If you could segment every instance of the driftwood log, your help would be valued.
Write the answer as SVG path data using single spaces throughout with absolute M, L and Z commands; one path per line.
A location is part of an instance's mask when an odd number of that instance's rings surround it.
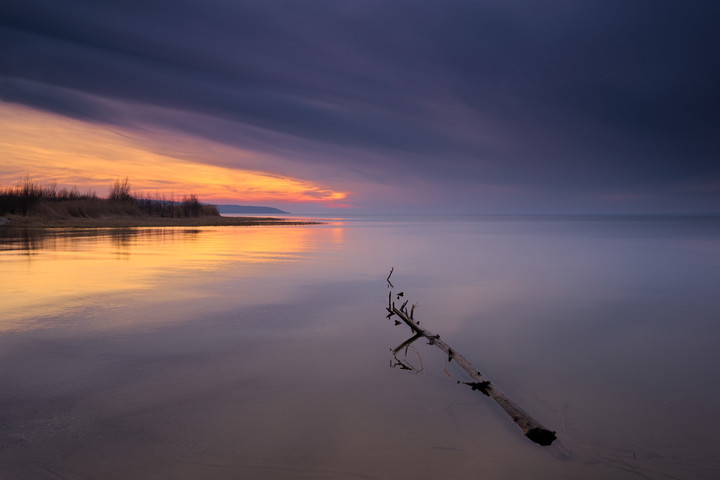
M 556 438 L 556 433 L 546 428 L 534 419 L 507 396 L 476 369 L 471 364 L 468 360 L 439 338 L 440 336 L 420 327 L 418 323 L 413 319 L 414 305 L 409 314 L 406 308 L 408 301 L 404 302 L 401 307 L 397 308 L 392 300 L 392 292 L 390 292 L 387 309 L 389 313 L 388 318 L 396 316 L 413 330 L 414 337 L 395 349 L 396 352 L 421 336 L 427 338 L 430 344 L 435 346 L 447 354 L 449 361 L 455 361 L 474 381 L 465 383 L 470 386 L 473 390 L 477 390 L 493 399 L 513 420 L 530 440 L 545 447 L 551 445 Z M 402 292 L 397 297 L 403 296 Z

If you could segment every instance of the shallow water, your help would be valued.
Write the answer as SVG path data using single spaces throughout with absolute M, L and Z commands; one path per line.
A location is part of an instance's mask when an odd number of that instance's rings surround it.
M 104 229 L 0 232 L 0 479 L 387 478 L 718 478 L 720 474 L 720 386 L 717 381 L 720 358 L 720 218 L 714 217 L 339 217 L 321 226 Z M 492 400 L 461 384 L 463 373 L 438 350 L 418 340 L 400 358 L 416 370 L 393 368 L 392 349 L 411 335 L 408 329 L 384 318 L 388 292 L 385 279 L 392 265 L 395 290 L 417 305 L 415 317 L 463 355 L 532 416 L 559 434 L 553 447 L 533 445 Z

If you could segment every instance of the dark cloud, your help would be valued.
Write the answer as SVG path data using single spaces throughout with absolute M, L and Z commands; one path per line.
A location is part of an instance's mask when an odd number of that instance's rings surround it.
M 10 78 L 11 79 L 0 79 L 0 97 L 3 101 L 21 104 L 73 118 L 85 121 L 116 124 L 121 125 L 125 123 L 120 113 L 101 99 L 89 97 L 80 93 L 44 84 Z
M 217 129 L 160 116 L 154 120 L 218 141 L 269 150 L 295 151 L 297 161 L 355 173 L 383 183 L 404 174 L 438 182 L 451 192 L 455 184 L 465 191 L 472 183 L 523 187 L 551 205 L 574 200 L 585 191 L 590 199 L 665 198 L 662 207 L 720 210 L 720 188 L 698 189 L 691 185 L 717 185 L 720 180 L 720 63 L 715 59 L 720 43 L 716 22 L 720 15 L 720 3 L 715 1 L 677 2 L 569 1 L 547 2 L 519 1 L 275 1 L 269 2 L 217 1 L 25 1 L 0 5 L 0 73 L 2 98 L 79 118 L 112 123 L 130 122 L 143 108 L 158 107 L 214 118 Z M 111 108 L 118 102 L 128 108 Z

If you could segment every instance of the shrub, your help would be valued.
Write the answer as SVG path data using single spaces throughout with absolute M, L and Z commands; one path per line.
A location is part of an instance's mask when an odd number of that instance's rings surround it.
M 130 193 L 130 187 L 128 177 L 125 177 L 122 181 L 118 179 L 112 186 L 109 193 L 108 199 L 118 201 L 130 201 L 135 200 Z

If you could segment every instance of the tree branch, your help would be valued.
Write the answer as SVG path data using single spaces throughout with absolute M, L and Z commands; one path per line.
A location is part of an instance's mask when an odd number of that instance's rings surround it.
M 473 380 L 473 382 L 463 382 L 474 390 L 478 390 L 493 399 L 513 420 L 522 430 L 527 437 L 534 442 L 544 446 L 551 445 L 556 438 L 556 433 L 546 428 L 534 419 L 526 412 L 510 399 L 478 370 L 474 368 L 468 360 L 442 340 L 440 336 L 420 327 L 403 308 L 407 302 L 407 300 L 399 310 L 392 301 L 387 308 L 388 312 L 395 315 L 413 330 L 414 336 L 392 351 L 394 355 L 403 347 L 408 345 L 421 336 L 427 338 L 430 344 L 437 347 L 448 355 L 448 361 L 454 360 Z

